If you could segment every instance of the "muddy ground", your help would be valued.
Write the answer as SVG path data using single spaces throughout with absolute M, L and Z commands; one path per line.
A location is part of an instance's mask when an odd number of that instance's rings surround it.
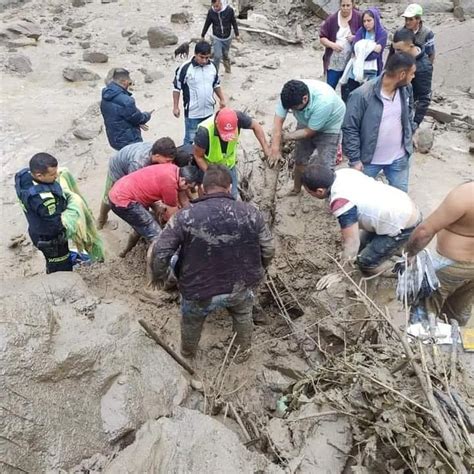
M 142 318 L 176 349 L 180 346 L 178 293 L 147 289 L 144 268 L 145 244 L 139 244 L 124 260 L 116 256 L 129 235 L 128 225 L 116 219 L 102 231 L 107 250 L 107 262 L 80 269 L 69 283 L 80 287 L 80 295 L 70 298 L 60 277 L 43 277 L 43 257 L 34 249 L 25 234 L 26 223 L 14 194 L 13 176 L 38 150 L 52 153 L 79 178 L 80 187 L 93 209 L 98 210 L 110 151 L 96 108 L 104 78 L 111 67 L 127 67 L 136 81 L 134 95 L 141 110 L 155 109 L 145 141 L 168 135 L 180 144 L 183 134 L 183 120 L 172 117 L 172 77 L 180 62 L 173 57 L 175 45 L 151 50 L 146 39 L 133 46 L 121 31 L 132 28 L 143 39 L 149 26 L 160 25 L 171 27 L 181 42 L 199 36 L 207 8 L 200 2 L 124 1 L 102 4 L 97 0 L 75 9 L 68 1 L 34 1 L 1 13 L 2 22 L 9 23 L 26 17 L 39 23 L 43 35 L 28 46 L 1 46 L 0 53 L 3 65 L 1 94 L 2 210 L 1 273 L 6 285 L 1 298 L 9 301 L 0 325 L 5 364 L 1 375 L 8 387 L 21 394 L 39 393 L 25 415 L 25 401 L 7 391 L 3 405 L 9 441 L 1 440 L 7 454 L 2 461 L 7 473 L 69 470 L 100 472 L 123 448 L 131 443 L 145 421 L 173 415 L 176 404 L 211 415 L 237 434 L 242 442 L 249 441 L 228 405 L 235 406 L 250 434 L 249 451 L 266 454 L 266 461 L 255 458 L 235 468 L 235 472 L 282 467 L 292 472 L 342 472 L 349 459 L 351 434 L 346 421 L 319 425 L 282 435 L 282 445 L 273 446 L 279 432 L 274 423 L 278 401 L 292 383 L 321 361 L 321 350 L 330 350 L 358 331 L 367 311 L 346 282 L 319 293 L 314 289 L 319 277 L 336 270 L 333 258 L 340 252 L 337 222 L 330 216 L 324 203 L 305 195 L 287 197 L 292 181 L 287 167 L 280 174 L 276 200 L 274 229 L 278 251 L 267 285 L 262 286 L 257 312 L 259 317 L 251 359 L 244 365 L 231 364 L 222 378 L 222 365 L 231 337 L 231 323 L 225 314 L 212 315 L 206 325 L 197 359 L 192 363 L 204 392 L 181 387 L 181 374 L 173 389 L 180 394 L 161 411 L 151 409 L 155 399 L 142 395 L 162 390 L 135 379 L 124 384 L 145 386 L 138 396 L 140 408 L 121 425 L 113 408 L 109 419 L 99 409 L 120 372 L 103 354 L 113 349 L 103 343 L 94 364 L 86 336 L 102 329 L 96 318 L 119 318 L 120 335 L 104 328 L 116 353 L 126 335 L 140 332 L 135 320 Z M 426 214 L 435 207 L 452 187 L 473 176 L 473 158 L 469 153 L 472 110 L 472 68 L 465 53 L 472 45 L 472 19 L 460 23 L 451 13 L 435 12 L 426 18 L 437 34 L 438 55 L 435 67 L 434 106 L 460 118 L 447 125 L 428 117 L 422 127 L 434 132 L 434 146 L 429 154 L 414 154 L 409 192 Z M 257 2 L 253 11 L 279 25 L 288 37 L 295 38 L 301 25 L 304 43 L 293 47 L 260 35 L 242 33 L 243 43 L 233 43 L 233 74 L 222 74 L 222 86 L 230 106 L 250 113 L 270 132 L 276 98 L 283 83 L 291 78 L 322 78 L 322 51 L 316 40 L 320 21 L 295 2 Z M 264 166 L 254 137 L 243 132 L 239 168 L 240 176 L 248 179 L 251 198 L 259 204 L 266 186 Z M 380 279 L 370 282 L 368 292 L 381 307 L 388 306 L 394 319 L 401 323 L 405 317 L 394 299 L 394 279 Z M 289 291 L 306 313 L 292 322 L 285 321 L 268 290 L 273 280 L 281 293 Z M 99 81 L 73 83 L 63 80 L 62 71 L 67 66 L 84 66 L 100 75 Z M 6 67 L 9 57 L 19 54 L 29 57 L 33 72 L 21 74 Z M 391 29 L 399 23 L 399 3 L 382 3 L 385 25 Z M 86 50 L 105 52 L 109 57 L 107 64 L 90 64 L 82 61 L 85 43 L 91 43 Z M 57 293 L 61 301 L 56 330 L 50 312 L 35 314 L 35 307 L 58 305 L 48 295 Z M 69 356 L 64 346 L 73 343 L 74 324 L 79 324 L 84 346 Z M 129 464 L 129 472 L 170 472 L 170 466 Z M 72 135 L 85 121 L 99 134 L 90 140 L 81 140 Z M 170 24 L 170 14 L 186 10 L 194 16 L 189 24 Z M 143 357 L 143 351 L 163 352 L 133 340 L 134 351 L 126 359 Z M 55 408 L 50 416 L 36 417 L 47 402 L 49 392 Z M 53 368 L 42 368 L 40 354 L 53 353 Z M 104 423 L 118 423 L 116 436 L 104 435 Z M 152 377 L 153 362 L 158 372 L 166 363 L 147 361 L 146 378 Z M 66 418 L 88 419 L 90 424 L 69 427 Z M 48 325 L 48 335 L 37 334 L 28 324 Z M 173 468 L 175 472 L 201 472 L 197 465 Z M 24 427 L 18 416 L 37 421 L 37 427 Z M 24 441 L 34 455 L 18 457 Z M 143 69 L 156 73 L 154 82 L 146 83 Z M 158 428 L 149 426 L 137 439 L 144 439 Z M 132 444 L 131 458 L 146 456 Z M 90 437 L 75 434 L 75 430 L 95 433 Z M 177 414 L 177 425 L 191 415 Z M 76 372 L 70 358 L 83 368 Z M 78 405 L 64 394 L 73 393 Z M 84 415 L 89 399 L 93 408 Z M 316 455 L 326 453 L 324 464 Z M 467 369 L 473 362 L 465 356 Z M 71 335 L 62 336 L 71 325 Z M 305 445 L 304 438 L 315 442 Z

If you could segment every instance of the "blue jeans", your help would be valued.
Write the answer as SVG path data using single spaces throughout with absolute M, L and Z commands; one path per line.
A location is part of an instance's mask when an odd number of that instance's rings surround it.
M 231 193 L 235 200 L 236 199 L 237 199 L 239 195 L 238 186 L 238 181 L 237 166 L 233 166 L 235 167 L 229 169 L 230 175 L 231 173 L 232 182 L 232 186 Z
M 183 142 L 183 145 L 192 145 L 196 134 L 197 129 L 200 123 L 208 118 L 209 117 L 197 118 L 193 118 L 185 117 L 185 134 Z
M 375 178 L 382 170 L 390 185 L 403 191 L 408 193 L 409 170 L 410 156 L 406 155 L 405 156 L 388 165 L 364 164 L 364 168 L 363 172 L 368 176 Z
M 254 293 L 249 289 L 245 289 L 234 293 L 217 295 L 207 300 L 188 300 L 182 297 L 181 304 L 182 319 L 181 322 L 181 339 L 182 351 L 191 354 L 195 353 L 198 346 L 202 330 L 206 317 L 211 313 L 219 309 L 227 309 L 232 317 L 233 321 L 233 331 L 237 333 L 235 341 L 235 346 L 240 346 L 242 351 L 248 349 L 251 344 L 253 328 L 252 311 L 255 298 Z
M 150 212 L 142 205 L 133 201 L 126 207 L 115 206 L 111 201 L 110 205 L 113 212 L 125 221 L 141 236 L 150 241 L 154 240 L 161 232 L 161 227 Z
M 327 84 L 331 86 L 335 90 L 337 86 L 344 72 L 345 71 L 337 71 L 328 69 L 326 77 Z
M 378 235 L 374 233 L 369 233 L 366 237 L 364 244 L 359 251 L 357 258 L 357 263 L 361 271 L 373 270 L 380 266 L 384 262 L 389 259 L 408 241 L 409 237 L 421 220 L 414 226 L 404 229 L 396 236 L 382 235 Z
M 218 72 L 221 60 L 229 60 L 229 53 L 232 40 L 232 37 L 224 40 L 214 37 L 212 43 L 213 51 L 213 62 Z

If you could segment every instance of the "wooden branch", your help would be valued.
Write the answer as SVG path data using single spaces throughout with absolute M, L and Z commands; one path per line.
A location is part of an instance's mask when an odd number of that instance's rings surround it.
M 158 336 L 143 320 L 139 319 L 138 322 L 145 330 L 150 337 L 160 346 L 179 364 L 187 371 L 193 376 L 195 372 L 194 369 L 189 366 L 186 361 L 185 361 Z
M 257 33 L 266 35 L 277 39 L 285 43 L 290 44 L 301 44 L 303 40 L 299 39 L 293 39 L 287 38 L 278 34 L 267 30 L 256 28 L 246 27 L 248 26 L 243 26 L 239 24 L 239 29 L 243 31 L 246 31 L 252 33 Z

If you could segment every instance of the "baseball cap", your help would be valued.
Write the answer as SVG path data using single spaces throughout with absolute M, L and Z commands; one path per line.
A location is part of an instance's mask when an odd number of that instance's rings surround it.
M 232 109 L 228 108 L 224 108 L 219 111 L 215 120 L 216 125 L 220 138 L 224 141 L 228 142 L 234 140 L 238 132 L 238 120 L 236 112 Z
M 423 9 L 421 5 L 415 3 L 413 4 L 408 5 L 404 13 L 401 15 L 402 17 L 411 18 L 424 15 L 423 14 Z

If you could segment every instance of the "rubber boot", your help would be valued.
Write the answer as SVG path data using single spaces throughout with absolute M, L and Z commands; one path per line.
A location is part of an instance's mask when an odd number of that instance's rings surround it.
M 102 201 L 100 206 L 99 215 L 99 216 L 97 220 L 97 229 L 99 230 L 103 229 L 104 226 L 107 221 L 108 215 L 109 212 L 111 208 L 110 207 L 106 202 Z
M 293 173 L 294 185 L 292 191 L 290 191 L 289 195 L 295 196 L 299 194 L 301 192 L 302 184 L 302 176 L 305 169 L 305 165 L 295 165 Z
M 248 360 L 250 356 L 250 351 L 252 340 L 253 331 L 253 327 L 252 320 L 247 323 L 242 323 L 244 324 L 234 322 L 233 326 L 233 330 L 237 333 L 234 342 L 234 346 L 237 351 L 238 348 L 238 352 L 234 360 L 238 364 L 244 362 Z
M 194 315 L 183 315 L 181 321 L 181 345 L 180 352 L 185 357 L 190 358 L 195 357 L 200 340 L 205 317 L 202 317 Z
M 225 72 L 229 74 L 231 73 L 231 63 L 229 58 L 224 58 L 223 61 Z

